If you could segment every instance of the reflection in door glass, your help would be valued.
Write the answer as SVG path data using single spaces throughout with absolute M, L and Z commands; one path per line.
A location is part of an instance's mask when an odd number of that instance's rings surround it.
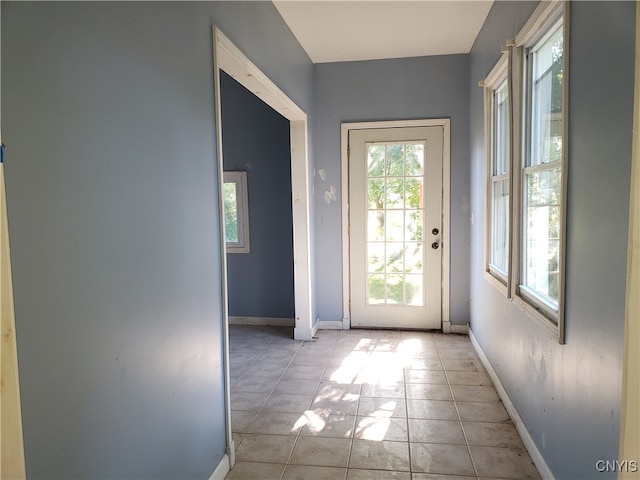
M 367 277 L 367 301 L 369 305 L 382 305 L 387 304 L 417 306 L 424 306 L 424 243 L 423 239 L 424 197 L 424 163 L 425 141 L 400 143 L 370 143 L 366 144 L 367 164 L 367 231 L 366 254 L 368 260 Z

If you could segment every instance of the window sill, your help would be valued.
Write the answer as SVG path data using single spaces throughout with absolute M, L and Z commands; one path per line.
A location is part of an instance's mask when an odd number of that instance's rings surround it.
M 548 333 L 557 341 L 561 344 L 565 343 L 558 326 L 558 319 L 552 319 L 541 310 L 535 307 L 529 302 L 519 295 L 515 295 L 512 300 L 517 307 L 535 323 Z
M 489 271 L 484 271 L 484 277 L 486 281 L 498 290 L 501 294 L 505 296 L 505 298 L 509 298 L 509 294 L 507 286 L 500 279 L 495 276 Z

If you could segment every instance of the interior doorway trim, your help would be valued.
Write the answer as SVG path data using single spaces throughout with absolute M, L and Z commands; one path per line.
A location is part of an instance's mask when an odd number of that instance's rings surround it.
M 350 130 L 393 128 L 443 126 L 443 164 L 442 181 L 443 185 L 442 196 L 442 275 L 441 283 L 442 293 L 442 328 L 445 333 L 451 333 L 450 312 L 450 119 L 446 118 L 435 119 L 345 123 L 341 123 L 341 164 L 342 202 L 342 231 L 346 234 L 342 234 L 343 292 L 343 308 L 342 329 L 350 329 L 350 271 L 349 234 L 349 203 L 349 167 L 347 154 Z
M 222 194 L 223 172 L 222 126 L 220 83 L 220 70 L 224 71 L 272 108 L 290 121 L 292 195 L 295 319 L 294 338 L 300 340 L 312 340 L 314 329 L 312 316 L 310 245 L 309 182 L 307 115 L 240 50 L 225 36 L 219 28 L 213 26 L 213 53 L 215 120 L 219 187 L 220 218 L 224 218 Z M 231 431 L 231 411 L 229 357 L 229 324 L 228 309 L 227 268 L 224 231 L 221 227 L 221 249 L 224 346 L 227 435 L 227 455 L 231 468 L 235 463 L 235 448 Z

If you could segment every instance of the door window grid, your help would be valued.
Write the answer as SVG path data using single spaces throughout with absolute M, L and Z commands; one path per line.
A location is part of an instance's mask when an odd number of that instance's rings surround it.
M 414 306 L 424 306 L 424 286 L 423 273 L 424 257 L 423 222 L 424 210 L 423 203 L 425 142 L 391 142 L 383 143 L 369 142 L 365 145 L 367 164 L 367 209 L 366 222 L 367 240 L 366 245 L 367 271 L 366 297 L 369 305 L 392 304 Z

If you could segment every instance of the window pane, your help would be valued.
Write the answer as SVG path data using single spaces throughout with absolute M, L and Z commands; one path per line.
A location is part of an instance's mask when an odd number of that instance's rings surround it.
M 525 218 L 524 227 L 525 231 L 523 264 L 524 272 L 523 280 L 526 286 L 544 298 L 552 307 L 557 308 L 559 297 L 559 292 L 560 224 L 561 172 L 559 167 L 551 170 L 526 174 L 525 185 Z
M 509 156 L 508 151 L 509 147 L 508 114 L 508 95 L 507 82 L 505 81 L 494 91 L 494 116 L 493 157 L 493 175 L 502 175 L 509 173 Z
M 534 166 L 560 160 L 562 156 L 563 115 L 562 110 L 563 50 L 562 24 L 560 23 L 544 41 L 529 51 L 529 66 L 531 73 L 531 110 L 530 117 L 531 127 L 530 154 L 528 159 L 528 166 Z
M 373 145 L 367 144 L 368 162 L 368 177 L 377 177 L 382 176 L 384 171 L 385 149 L 385 145 Z
M 509 179 L 492 181 L 492 201 L 491 242 L 491 248 L 490 263 L 506 275 L 508 271 L 508 265 L 509 245 L 508 241 L 509 223 Z
M 224 204 L 225 236 L 225 242 L 238 243 L 238 214 L 237 191 L 237 184 L 234 182 L 225 182 L 223 186 Z

